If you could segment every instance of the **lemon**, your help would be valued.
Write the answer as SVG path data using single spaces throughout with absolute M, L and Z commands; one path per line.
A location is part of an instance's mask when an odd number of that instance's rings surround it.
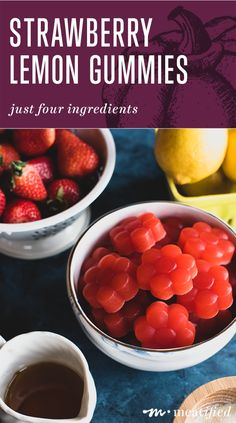
M 228 132 L 228 146 L 225 158 L 223 165 L 223 170 L 226 176 L 233 181 L 236 182 L 236 129 L 229 129 Z
M 221 170 L 220 170 L 215 173 L 204 179 L 195 183 L 182 185 L 181 188 L 181 193 L 182 193 L 187 196 L 199 196 L 217 194 L 225 193 L 229 191 L 231 187 L 229 182 Z
M 159 129 L 156 134 L 155 151 L 156 160 L 163 171 L 173 178 L 175 182 L 181 185 L 197 182 L 209 176 L 217 171 L 220 167 L 226 154 L 228 133 L 226 129 Z

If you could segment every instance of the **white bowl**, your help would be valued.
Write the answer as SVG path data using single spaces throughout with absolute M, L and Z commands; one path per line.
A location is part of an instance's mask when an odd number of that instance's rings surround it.
M 57 254 L 71 247 L 76 241 L 82 232 L 88 226 L 90 219 L 90 212 L 89 207 L 102 192 L 109 182 L 114 170 L 116 153 L 115 152 L 115 144 L 111 132 L 107 129 L 77 129 L 72 132 L 74 132 L 95 148 L 102 160 L 104 168 L 102 174 L 94 188 L 81 200 L 76 204 L 68 209 L 56 215 L 35 222 L 16 224 L 8 224 L 0 223 L 0 253 L 19 258 L 28 259 L 35 259 L 47 257 Z
M 148 211 L 154 213 L 160 218 L 173 216 L 187 218 L 191 217 L 194 220 L 202 220 L 210 224 L 223 229 L 227 232 L 231 240 L 236 244 L 236 236 L 234 231 L 222 221 L 210 214 L 199 209 L 177 203 L 165 202 L 148 202 L 146 203 L 136 204 L 119 209 L 108 214 L 98 220 L 85 232 L 72 251 L 68 262 L 67 275 L 67 286 L 69 298 L 73 309 L 77 319 L 88 338 L 102 351 L 110 357 L 119 362 L 130 367 L 142 370 L 153 371 L 171 371 L 186 368 L 197 364 L 207 359 L 212 356 L 224 347 L 236 333 L 236 318 L 222 331 L 217 335 L 206 341 L 187 347 L 163 350 L 154 350 L 133 346 L 120 341 L 113 338 L 102 331 L 89 319 L 82 307 L 77 296 L 76 288 L 83 261 L 91 252 L 105 233 L 106 233 L 123 219 L 133 215 L 138 215 Z

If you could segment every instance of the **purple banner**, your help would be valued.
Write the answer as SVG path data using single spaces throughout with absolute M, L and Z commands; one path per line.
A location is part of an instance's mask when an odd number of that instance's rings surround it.
M 236 2 L 220 1 L 214 3 L 210 1 L 168 2 L 156 1 L 113 3 L 99 1 L 91 2 L 35 2 L 0 2 L 0 90 L 1 94 L 0 109 L 0 127 L 7 127 L 162 127 L 236 127 Z

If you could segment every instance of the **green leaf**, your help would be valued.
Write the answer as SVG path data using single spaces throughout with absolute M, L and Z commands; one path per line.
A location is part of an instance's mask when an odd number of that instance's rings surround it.
M 22 161 L 18 160 L 20 161 L 13 161 L 11 164 L 11 168 L 14 174 L 15 175 L 19 177 L 22 176 L 23 172 L 23 169 L 26 165 L 26 163 Z

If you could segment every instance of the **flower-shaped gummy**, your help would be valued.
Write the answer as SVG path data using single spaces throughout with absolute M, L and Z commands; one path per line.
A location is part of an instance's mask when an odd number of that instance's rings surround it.
M 180 248 L 172 243 L 159 249 L 153 248 L 143 254 L 142 259 L 142 263 L 137 270 L 137 280 L 140 288 L 146 290 L 150 290 L 154 297 L 163 300 L 167 300 L 176 295 L 181 295 L 185 294 L 191 290 L 193 286 L 192 279 L 196 276 L 197 272 L 196 264 L 194 258 L 188 254 L 183 254 Z
M 126 255 L 130 255 L 136 252 L 141 253 L 149 249 L 155 245 L 159 241 L 165 237 L 166 233 L 165 229 L 160 220 L 152 213 L 145 213 L 140 216 L 136 217 L 130 217 L 122 221 L 110 231 L 110 237 L 114 248 L 119 254 Z
M 84 283 L 83 294 L 84 297 L 93 308 L 103 308 L 108 313 L 114 313 L 120 310 L 126 302 L 135 297 L 139 289 L 135 277 L 136 269 L 134 264 L 127 258 L 119 256 L 116 254 L 108 254 L 101 258 L 97 264 L 98 265 L 93 266 L 86 271 L 83 278 Z
M 235 246 L 229 239 L 227 233 L 222 230 L 218 228 L 212 227 L 208 224 L 203 222 L 197 222 L 191 227 L 186 227 L 181 231 L 178 243 L 184 252 L 190 254 L 197 259 L 202 259 L 207 261 L 215 265 L 224 265 L 229 264 L 231 260 L 235 250 Z
M 168 305 L 164 302 L 156 301 L 147 308 L 145 316 L 138 317 L 135 322 L 134 327 L 135 335 L 143 347 L 157 349 L 181 347 L 193 344 L 195 337 L 195 325 L 189 321 L 189 315 L 187 309 L 183 306 L 179 304 L 174 304 Z
M 225 267 L 216 265 L 212 267 L 210 263 L 203 260 L 197 260 L 198 274 L 193 280 L 193 289 L 188 293 L 178 297 L 178 302 L 186 307 L 189 312 L 195 313 L 197 317 L 204 319 L 210 319 L 216 316 L 220 312 L 218 311 L 226 310 L 231 307 L 233 300 L 232 287 L 229 281 L 229 275 L 228 271 Z

